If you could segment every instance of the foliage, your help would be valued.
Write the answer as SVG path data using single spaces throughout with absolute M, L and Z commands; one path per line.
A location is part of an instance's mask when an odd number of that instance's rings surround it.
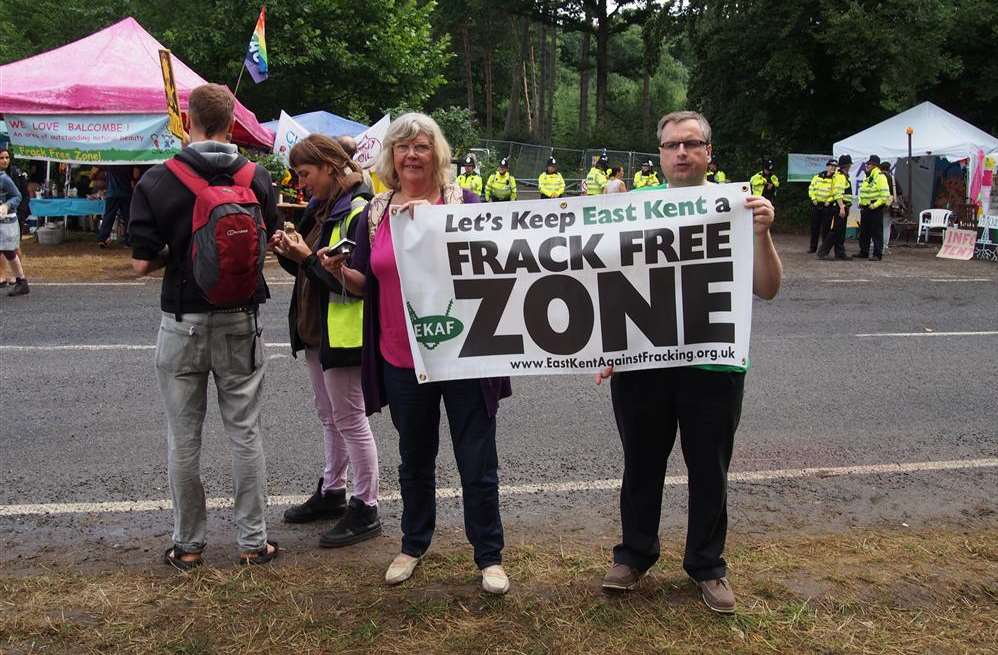
M 355 4 L 329 0 L 270 0 L 266 5 L 270 78 L 257 86 L 244 74 L 237 94 L 262 120 L 277 116 L 282 108 L 292 114 L 324 108 L 339 114 L 378 118 L 377 109 L 397 102 L 424 103 L 445 80 L 441 73 L 450 56 L 448 37 L 432 38 L 430 27 L 435 6 L 431 0 L 369 0 Z M 52 48 L 86 35 L 130 15 L 204 78 L 235 86 L 260 4 L 236 0 L 148 2 L 113 0 L 97 3 L 81 0 L 4 0 L 4 9 L 0 14 L 0 36 L 13 32 L 22 38 L 0 41 L 0 63 Z
M 270 174 L 274 182 L 280 184 L 288 172 L 288 168 L 284 164 L 274 153 L 261 153 L 249 150 L 243 150 L 242 154 L 252 161 L 264 167 Z

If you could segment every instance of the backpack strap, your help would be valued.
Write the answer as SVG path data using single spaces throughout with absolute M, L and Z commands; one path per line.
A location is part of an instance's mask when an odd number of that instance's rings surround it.
M 172 174 L 189 190 L 195 195 L 209 186 L 209 182 L 196 173 L 187 165 L 174 158 L 170 158 L 163 163 Z
M 247 161 L 233 176 L 234 183 L 239 186 L 250 188 L 256 171 L 256 164 L 251 161 Z

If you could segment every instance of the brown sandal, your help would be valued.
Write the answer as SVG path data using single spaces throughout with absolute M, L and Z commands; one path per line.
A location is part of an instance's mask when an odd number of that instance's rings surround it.
M 185 572 L 190 571 L 202 565 L 203 561 L 199 553 L 189 552 L 174 544 L 165 551 L 163 561 L 167 564 L 181 571 Z M 185 560 L 181 558 L 185 555 L 198 555 L 197 559 L 191 560 Z
M 278 557 L 280 550 L 277 542 L 268 540 L 264 546 L 259 550 L 240 554 L 240 563 L 244 565 L 261 565 L 269 563 Z M 269 549 L 272 545 L 273 550 Z

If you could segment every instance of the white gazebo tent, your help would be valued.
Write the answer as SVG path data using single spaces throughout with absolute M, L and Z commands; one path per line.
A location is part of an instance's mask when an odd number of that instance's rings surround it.
M 845 154 L 851 155 L 855 166 L 866 161 L 870 154 L 877 154 L 883 161 L 902 164 L 896 173 L 896 182 L 903 191 L 907 186 L 908 128 L 912 129 L 912 157 L 917 159 L 912 164 L 912 186 L 915 194 L 909 196 L 915 213 L 930 207 L 934 157 L 942 157 L 952 161 L 967 159 L 970 167 L 975 164 L 975 157 L 980 150 L 987 154 L 998 151 L 998 139 L 930 102 L 924 102 L 834 144 L 833 151 L 835 157 Z M 863 177 L 855 167 L 856 177 Z

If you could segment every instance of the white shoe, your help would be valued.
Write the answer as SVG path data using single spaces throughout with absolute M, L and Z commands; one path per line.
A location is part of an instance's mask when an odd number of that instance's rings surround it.
M 385 576 L 385 582 L 389 585 L 397 585 L 409 579 L 412 575 L 420 559 L 400 552 L 393 560 L 387 570 Z
M 491 565 L 481 570 L 482 576 L 482 586 L 483 590 L 489 593 L 499 595 L 504 594 L 509 590 L 510 584 L 509 578 L 501 565 Z

